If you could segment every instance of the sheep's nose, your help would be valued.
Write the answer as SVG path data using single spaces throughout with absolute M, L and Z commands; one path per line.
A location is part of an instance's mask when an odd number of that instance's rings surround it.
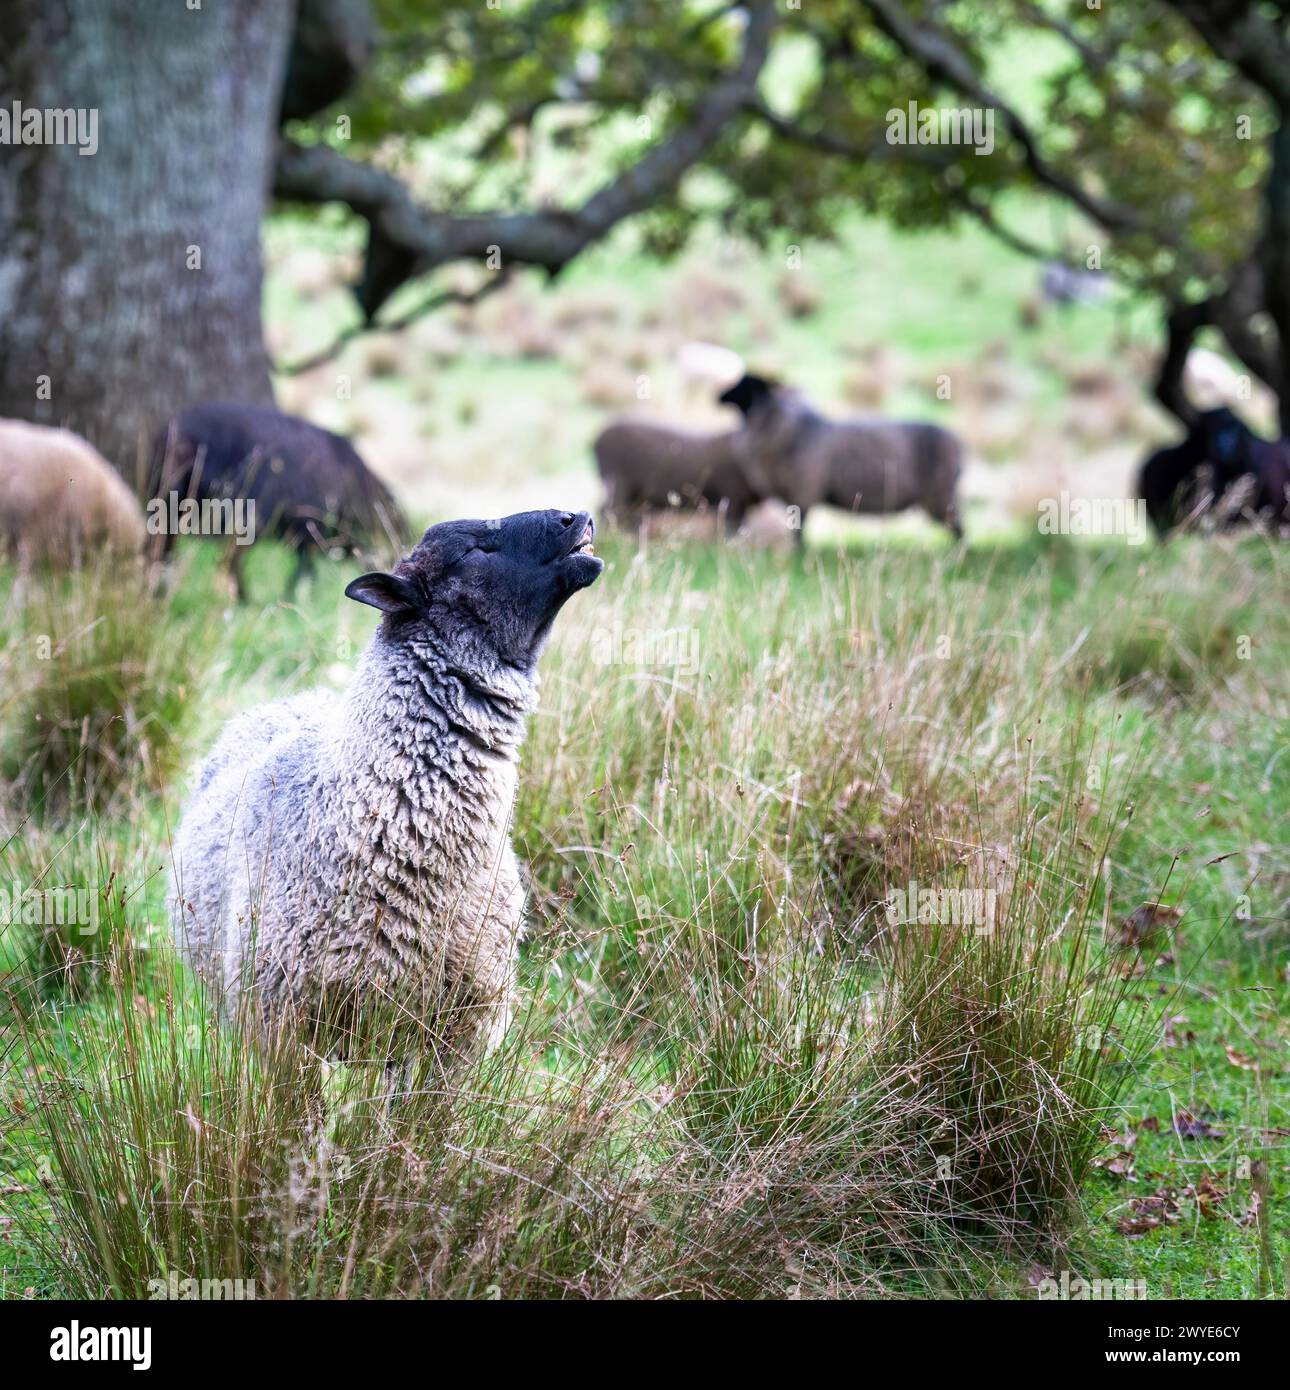
M 562 526 L 566 528 L 572 525 L 576 519 L 574 514 L 566 512 L 560 514 L 560 522 Z

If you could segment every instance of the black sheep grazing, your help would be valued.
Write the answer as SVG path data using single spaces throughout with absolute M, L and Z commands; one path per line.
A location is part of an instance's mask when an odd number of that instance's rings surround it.
M 1230 452 L 1230 434 L 1240 423 L 1230 410 L 1223 408 L 1202 413 L 1181 442 L 1161 449 L 1149 456 L 1140 470 L 1138 490 L 1145 502 L 1148 515 L 1157 533 L 1163 536 L 1196 510 L 1203 485 L 1202 470 L 1211 469 L 1213 491 L 1220 491 L 1216 465 L 1212 461 L 1216 436 L 1224 434 L 1224 452 Z
M 183 410 L 158 434 L 153 452 L 152 493 L 164 506 L 172 494 L 198 502 L 231 499 L 254 502 L 254 540 L 268 535 L 286 541 L 298 554 L 291 588 L 312 565 L 317 550 L 340 550 L 356 555 L 389 539 L 398 544 L 407 538 L 407 523 L 387 488 L 371 472 L 347 439 L 270 407 L 211 402 Z M 244 546 L 233 545 L 231 567 L 240 598 L 243 594 L 240 568 Z M 168 531 L 165 550 L 174 542 Z
M 1163 536 L 1199 510 L 1220 509 L 1225 496 L 1249 478 L 1249 493 L 1241 512 L 1261 517 L 1280 527 L 1290 523 L 1290 440 L 1267 441 L 1254 434 L 1244 422 L 1227 407 L 1202 412 L 1181 443 L 1157 451 L 1146 460 L 1139 475 L 1139 490 L 1155 530 Z M 1208 502 L 1205 497 L 1206 488 L 1214 495 Z

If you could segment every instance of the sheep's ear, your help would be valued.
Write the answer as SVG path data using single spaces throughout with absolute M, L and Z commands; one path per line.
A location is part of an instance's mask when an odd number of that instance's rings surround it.
M 370 572 L 350 581 L 345 590 L 346 596 L 356 601 L 373 607 L 385 613 L 394 614 L 409 612 L 417 607 L 415 598 L 407 582 L 395 574 L 380 572 Z

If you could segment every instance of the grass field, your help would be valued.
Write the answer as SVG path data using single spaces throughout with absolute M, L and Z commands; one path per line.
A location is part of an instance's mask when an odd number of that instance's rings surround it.
M 265 1054 L 218 1020 L 167 948 L 168 835 L 182 807 L 186 773 L 230 715 L 266 698 L 346 680 L 372 620 L 341 594 L 352 566 L 328 566 L 295 603 L 280 599 L 289 560 L 267 546 L 249 564 L 254 602 L 229 606 L 209 548 L 193 547 L 163 590 L 121 573 L 26 584 L 0 617 L 0 881 L 9 893 L 0 1086 L 0 1271 L 5 1297 L 145 1293 L 154 1278 L 252 1279 L 262 1294 L 533 1296 L 1032 1296 L 1050 1276 L 1142 1281 L 1150 1297 L 1284 1296 L 1287 1284 L 1286 944 L 1290 928 L 1290 622 L 1285 551 L 1259 538 L 1193 538 L 1165 547 L 1037 535 L 1031 520 L 979 504 L 962 555 L 918 522 L 889 528 L 821 518 L 807 553 L 665 535 L 646 544 L 605 537 L 606 575 L 559 620 L 523 762 L 513 838 L 533 877 L 522 1008 L 504 1046 L 445 1096 L 428 1083 L 387 1114 L 375 1066 L 333 1073 L 328 1132 L 311 1130 L 301 1084 L 311 1062 L 291 1040 Z M 587 375 L 592 357 L 653 380 L 652 410 L 689 410 L 667 368 L 672 344 L 706 324 L 838 401 L 855 337 L 905 354 L 882 386 L 882 408 L 941 415 L 962 430 L 1009 412 L 1015 437 L 978 471 L 1026 482 L 1070 408 L 1069 368 L 1096 361 L 1130 386 L 1133 304 L 1056 315 L 1024 333 L 1009 326 L 1032 271 L 978 238 L 902 240 L 862 227 L 840 247 L 807 254 L 821 302 L 799 318 L 781 310 L 778 267 L 747 252 L 701 285 L 608 248 L 549 298 L 529 290 L 378 352 L 368 343 L 290 388 L 319 419 L 348 425 L 423 519 L 591 500 L 586 441 L 614 398 Z M 299 351 L 341 322 L 334 287 L 303 293 L 286 268 L 268 286 L 269 318 Z M 884 903 L 910 886 L 991 895 L 988 922 L 892 924 Z M 94 934 L 15 921 L 16 889 L 83 888 L 96 909 Z M 1152 427 L 1135 417 L 1100 441 L 1060 440 L 1078 474 L 1084 448 L 1139 453 Z M 944 367 L 964 386 L 946 404 L 924 389 Z M 990 372 L 1008 387 L 1003 399 L 973 389 Z M 505 347 L 541 319 L 527 353 Z

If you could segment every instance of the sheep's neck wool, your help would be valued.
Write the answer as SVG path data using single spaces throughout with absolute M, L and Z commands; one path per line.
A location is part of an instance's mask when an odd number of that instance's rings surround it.
M 437 880 L 494 857 L 499 839 L 504 839 L 517 783 L 517 759 L 528 715 L 536 703 L 536 678 L 498 667 L 482 673 L 466 671 L 434 638 L 401 647 L 378 635 L 365 655 L 345 705 L 342 744 L 334 778 L 348 804 L 334 829 L 346 838 L 356 857 L 373 848 L 373 837 L 399 863 L 419 866 L 425 871 L 416 888 L 422 896 L 433 896 Z

